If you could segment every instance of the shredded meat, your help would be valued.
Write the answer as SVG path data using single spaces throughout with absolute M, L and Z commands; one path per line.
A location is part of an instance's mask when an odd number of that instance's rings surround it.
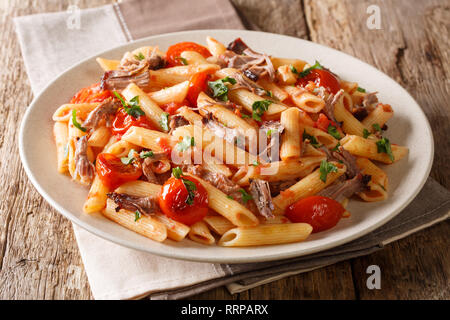
M 94 177 L 94 166 L 89 160 L 87 156 L 87 136 L 82 136 L 84 137 L 80 137 L 76 143 L 74 156 L 75 168 L 75 177 L 78 173 L 83 183 L 91 183 Z
M 188 125 L 190 124 L 188 120 L 186 120 L 183 116 L 179 115 L 176 115 L 172 116 L 170 121 L 169 124 L 170 131 L 169 134 L 171 134 L 171 132 L 177 128 L 183 126 Z
M 292 180 L 279 181 L 269 182 L 271 193 L 272 196 L 276 196 L 276 195 L 280 194 L 280 192 L 285 190 L 287 189 L 298 182 L 296 179 L 290 179 Z
M 154 183 L 157 184 L 162 184 L 160 180 L 156 176 L 152 169 L 152 164 L 158 161 L 162 160 L 167 159 L 167 153 L 165 152 L 155 152 L 154 151 L 153 156 L 145 158 L 143 162 L 142 163 L 142 170 L 145 177 L 147 178 L 148 182 Z
M 137 72 L 141 71 L 145 68 L 152 70 L 156 70 L 165 67 L 165 60 L 157 53 L 157 49 L 154 48 L 149 57 L 144 59 L 140 60 L 134 55 L 130 53 L 126 54 L 120 63 L 119 68 L 121 70 L 129 72 Z
M 353 110 L 353 116 L 360 121 L 364 120 L 368 115 L 368 111 L 367 110 L 365 107 L 355 107 Z
M 158 201 L 156 197 L 138 197 L 125 194 L 121 194 L 113 192 L 114 193 L 108 193 L 107 197 L 113 200 L 118 206 L 115 211 L 117 212 L 121 209 L 132 211 L 137 211 L 143 215 L 150 215 L 154 213 L 159 211 Z
M 237 54 L 241 55 L 244 51 L 244 50 L 248 48 L 248 46 L 243 42 L 241 38 L 237 38 L 228 45 L 227 49 L 236 53 Z
M 231 89 L 233 89 L 244 88 L 260 96 L 262 96 L 267 95 L 267 94 L 266 90 L 261 87 L 260 87 L 254 82 L 250 80 L 245 76 L 241 74 L 236 72 L 233 76 L 237 83 L 238 84 Z
M 324 105 L 323 111 L 325 114 L 329 119 L 337 124 L 339 124 L 339 123 L 336 119 L 334 113 L 334 109 L 337 102 L 341 97 L 344 92 L 341 88 L 335 95 L 331 94 L 330 94 L 325 102 L 325 107 Z
M 268 182 L 263 180 L 258 179 L 250 180 L 250 186 L 249 190 L 257 207 L 260 214 L 266 218 L 273 218 L 274 216 L 272 212 L 274 210 L 274 206 L 272 202 L 270 187 Z
M 340 179 L 320 192 L 319 191 L 318 195 L 331 198 L 339 202 L 346 198 L 350 198 L 354 194 L 363 191 L 366 187 L 368 182 L 370 181 L 371 177 L 366 175 L 359 174 L 350 179 L 344 180 Z
M 110 97 L 104 101 L 92 111 L 91 111 L 86 119 L 83 124 L 83 128 L 84 127 L 91 130 L 95 130 L 98 126 L 99 123 L 103 118 L 106 122 L 106 126 L 109 127 L 111 126 L 111 119 L 116 113 L 118 109 L 121 105 L 117 100 Z
M 102 78 L 101 83 L 101 88 L 104 90 L 123 90 L 131 83 L 135 84 L 142 89 L 148 88 L 150 81 L 150 75 L 147 69 L 138 74 L 131 72 L 124 71 L 120 70 L 113 70 L 105 72 Z
M 364 96 L 363 101 L 362 103 L 365 108 L 369 107 L 375 103 L 379 102 L 378 101 L 378 99 L 376 95 L 379 92 L 371 92 L 373 93 L 369 93 Z
M 266 162 L 271 162 L 274 160 L 272 156 L 272 148 L 276 148 L 273 150 L 278 150 L 276 147 L 276 143 L 279 143 L 281 135 L 285 128 L 280 122 L 276 121 L 266 121 L 261 125 L 260 130 L 265 133 L 268 140 L 266 142 L 267 144 L 265 149 L 260 152 L 259 156 L 263 158 Z M 277 153 L 273 156 L 277 157 Z M 262 141 L 260 139 L 260 144 Z M 270 130 L 270 135 L 269 133 Z
M 339 161 L 343 163 L 346 167 L 347 169 L 346 174 L 347 178 L 352 178 L 359 174 L 360 170 L 356 163 L 356 158 L 342 147 L 342 146 L 337 150 L 340 152 L 334 151 L 329 151 L 326 147 L 322 146 L 320 150 L 324 151 L 329 161 Z

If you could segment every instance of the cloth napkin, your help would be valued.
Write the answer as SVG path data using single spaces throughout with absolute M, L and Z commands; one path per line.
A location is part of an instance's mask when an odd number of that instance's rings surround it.
M 99 299 L 134 299 L 148 296 L 152 299 L 181 299 L 225 284 L 232 294 L 294 274 L 305 272 L 351 258 L 369 254 L 396 240 L 448 218 L 450 209 L 450 192 L 429 178 L 416 200 L 394 219 L 382 227 L 368 235 L 352 242 L 333 249 L 312 255 L 288 260 L 263 263 L 239 264 L 232 265 L 188 262 L 169 259 L 126 248 L 104 240 L 74 225 L 75 234 L 94 298 Z M 77 62 L 96 53 L 142 37 L 169 32 L 193 29 L 243 29 L 243 25 L 233 7 L 227 0 L 171 0 L 131 0 L 81 11 L 71 6 L 67 12 L 49 13 L 15 18 L 16 29 L 25 65 L 33 92 L 37 94 L 58 74 Z

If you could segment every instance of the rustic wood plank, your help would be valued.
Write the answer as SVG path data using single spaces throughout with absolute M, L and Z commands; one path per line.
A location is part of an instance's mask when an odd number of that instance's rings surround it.
M 27 105 L 31 102 L 32 96 L 12 21 L 13 16 L 65 10 L 72 1 L 43 1 L 1 0 L 0 5 L 0 40 L 3 45 L 0 48 L 0 68 L 1 72 L 0 91 L 0 116 L 3 120 L 0 124 L 0 174 L 2 181 L 0 188 L 1 199 L 0 208 L 0 299 L 88 299 L 92 298 L 70 222 L 52 209 L 33 188 L 21 166 L 17 147 L 18 125 Z M 112 2 L 105 0 L 77 1 L 81 8 Z
M 328 0 L 320 2 L 305 0 L 306 14 L 312 40 L 351 54 L 375 66 L 395 79 L 409 91 L 423 108 L 430 122 L 437 145 L 432 173 L 433 177 L 446 187 L 450 186 L 450 173 L 448 160 L 450 156 L 450 108 L 446 100 L 449 92 L 449 66 L 448 62 L 450 5 L 450 1 L 382 1 Z M 450 270 L 448 266 L 448 243 L 449 223 L 447 222 L 392 244 L 383 250 L 370 256 L 352 260 L 353 272 L 358 298 L 369 299 L 373 298 L 428 299 L 433 298 L 448 299 L 450 295 L 448 290 Z M 370 264 L 377 264 L 381 266 L 385 286 L 380 290 L 368 290 L 365 284 L 367 277 L 365 270 Z M 382 30 L 369 30 L 366 26 L 366 8 L 374 3 L 381 8 Z

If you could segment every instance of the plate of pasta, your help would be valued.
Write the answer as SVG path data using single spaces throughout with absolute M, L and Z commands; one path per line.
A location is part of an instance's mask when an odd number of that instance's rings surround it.
M 407 92 L 391 78 L 362 61 L 333 49 L 300 39 L 261 32 L 229 30 L 189 31 L 155 36 L 129 43 L 87 59 L 63 73 L 38 96 L 29 107 L 21 125 L 19 144 L 21 158 L 30 180 L 47 201 L 63 215 L 94 234 L 128 247 L 172 258 L 209 262 L 238 263 L 277 260 L 309 254 L 331 248 L 363 236 L 392 219 L 416 196 L 428 177 L 433 158 L 433 139 L 429 124 L 421 108 Z

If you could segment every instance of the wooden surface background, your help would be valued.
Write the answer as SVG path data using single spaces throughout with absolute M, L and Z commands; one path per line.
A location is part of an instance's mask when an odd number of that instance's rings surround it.
M 360 58 L 391 76 L 409 91 L 423 108 L 432 126 L 436 145 L 436 150 L 432 176 L 445 186 L 450 187 L 450 164 L 449 47 L 450 0 L 444 0 L 303 0 L 231 0 L 248 28 L 290 35 L 327 45 Z M 17 146 L 17 136 L 22 115 L 33 97 L 29 86 L 12 20 L 15 16 L 66 10 L 69 4 L 77 3 L 82 9 L 112 2 L 112 0 L 50 0 L 0 0 L 0 182 L 0 299 L 93 299 L 70 223 L 47 204 L 31 185 L 20 163 Z M 450 222 L 446 221 L 388 246 L 377 253 L 278 281 L 232 296 L 223 287 L 193 297 L 202 299 L 450 299 L 450 268 L 449 231 Z M 366 286 L 366 268 L 372 264 L 380 265 L 382 275 L 382 290 L 368 290 Z M 366 25 L 368 5 L 377 4 L 381 10 L 381 30 L 369 30 Z

